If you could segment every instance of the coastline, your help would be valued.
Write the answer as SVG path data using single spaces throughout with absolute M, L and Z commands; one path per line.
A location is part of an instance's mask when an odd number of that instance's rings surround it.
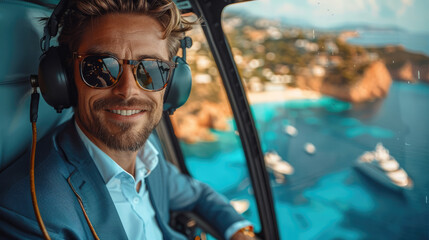
M 298 88 L 294 88 L 288 87 L 283 90 L 269 91 L 254 92 L 248 91 L 247 94 L 248 100 L 250 104 L 266 103 L 275 102 L 279 102 L 292 100 L 311 99 L 320 99 L 322 96 L 322 94 L 318 92 L 309 90 L 305 90 Z

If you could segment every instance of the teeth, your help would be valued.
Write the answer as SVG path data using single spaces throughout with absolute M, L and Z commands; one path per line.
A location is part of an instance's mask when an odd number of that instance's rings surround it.
M 136 114 L 141 112 L 143 110 L 111 110 L 111 112 L 116 114 L 124 116 L 128 116 Z

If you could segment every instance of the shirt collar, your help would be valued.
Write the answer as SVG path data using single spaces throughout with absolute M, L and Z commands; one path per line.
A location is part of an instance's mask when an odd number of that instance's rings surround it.
M 129 174 L 105 153 L 92 142 L 83 132 L 75 121 L 75 126 L 79 136 L 83 142 L 89 154 L 93 160 L 98 169 L 106 184 L 115 177 L 123 173 Z M 143 148 L 138 152 L 136 162 L 136 174 L 135 181 L 137 182 L 148 176 L 153 170 L 157 166 L 159 159 L 159 153 L 154 146 L 148 139 L 145 144 Z

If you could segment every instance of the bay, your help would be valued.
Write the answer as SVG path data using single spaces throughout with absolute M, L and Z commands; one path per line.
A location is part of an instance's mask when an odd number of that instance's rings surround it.
M 295 168 L 295 173 L 287 178 L 284 184 L 276 183 L 271 175 L 271 182 L 282 239 L 366 239 L 427 239 L 428 211 L 426 199 L 429 188 L 427 173 L 429 169 L 429 113 L 427 104 L 429 103 L 429 86 L 423 83 L 411 84 L 396 81 L 392 84 L 389 95 L 385 99 L 363 104 L 351 104 L 328 97 L 324 97 L 318 100 L 303 100 L 252 105 L 252 109 L 264 151 L 275 150 Z M 249 211 L 243 215 L 256 224 L 258 230 L 258 216 L 255 202 L 238 136 L 233 131 L 225 132 L 214 132 L 220 140 L 214 143 L 182 144 L 186 157 L 187 165 L 194 177 L 207 183 L 230 199 L 248 199 L 251 204 Z M 415 186 L 413 190 L 400 192 L 390 190 L 355 170 L 353 166 L 358 157 L 365 151 L 372 151 L 379 141 L 384 145 L 413 179 Z M 286 124 L 294 125 L 298 130 L 297 137 L 292 137 L 283 132 Z M 316 153 L 312 155 L 307 154 L 302 146 L 309 141 L 316 146 Z M 234 129 L 234 121 L 230 125 Z

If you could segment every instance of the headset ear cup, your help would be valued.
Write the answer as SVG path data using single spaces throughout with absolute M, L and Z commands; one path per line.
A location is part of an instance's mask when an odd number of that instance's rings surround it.
M 192 79 L 191 70 L 189 66 L 186 61 L 176 55 L 173 59 L 176 64 L 176 67 L 173 72 L 170 81 L 167 86 L 164 97 L 164 106 L 163 110 L 168 112 L 171 115 L 174 111 L 185 103 L 189 97 L 191 91 L 192 85 Z
M 74 99 L 75 91 L 73 79 L 69 76 L 73 76 L 67 72 L 67 67 L 64 63 L 65 56 L 63 47 L 50 47 L 41 57 L 40 59 L 38 75 L 39 86 L 43 97 L 47 103 L 53 107 L 59 112 L 64 108 L 68 108 L 74 104 Z

